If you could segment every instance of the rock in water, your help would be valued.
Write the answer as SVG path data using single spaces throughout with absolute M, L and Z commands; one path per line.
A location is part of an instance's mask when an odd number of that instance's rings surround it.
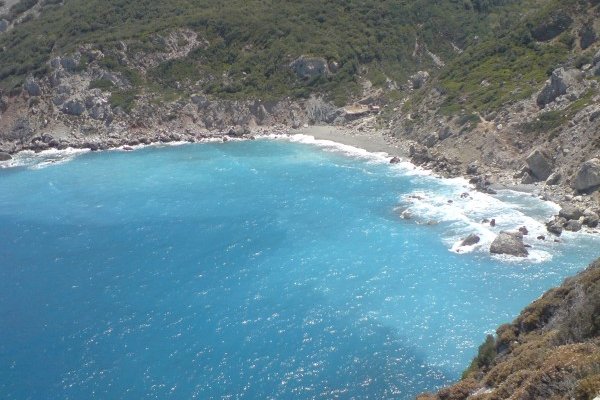
M 576 174 L 575 179 L 573 185 L 574 189 L 581 191 L 586 191 L 597 188 L 600 184 L 600 159 L 596 158 L 593 158 L 581 164 L 581 165 Z
M 562 235 L 564 224 L 565 226 L 566 220 L 566 219 L 562 217 L 555 217 L 554 219 L 546 223 L 546 227 L 548 231 L 549 232 L 558 236 Z
M 568 221 L 569 220 L 578 220 L 582 215 L 583 217 L 583 211 L 577 207 L 573 205 L 569 204 L 567 204 L 563 206 L 559 212 L 559 216 L 564 218 Z
M 390 160 L 390 164 L 397 164 L 401 162 L 401 159 L 399 157 L 395 156 L 391 159 Z
M 475 244 L 479 243 L 480 239 L 481 238 L 477 235 L 475 234 L 471 234 L 465 238 L 461 243 L 461 246 L 471 246 Z
M 12 159 L 12 156 L 9 154 L 4 152 L 0 152 L 0 161 L 7 161 Z
M 548 156 L 538 149 L 537 149 L 530 153 L 526 159 L 527 164 L 533 176 L 539 180 L 546 180 L 551 174 L 553 169 L 553 165 L 551 160 Z
M 564 228 L 565 230 L 573 232 L 577 232 L 581 230 L 582 226 L 581 222 L 580 222 L 577 220 L 571 220 L 567 222 Z
M 525 257 L 529 254 L 523 242 L 523 236 L 521 232 L 507 232 L 503 231 L 495 238 L 490 247 L 490 253 L 495 254 L 504 254 L 511 255 L 517 257 Z

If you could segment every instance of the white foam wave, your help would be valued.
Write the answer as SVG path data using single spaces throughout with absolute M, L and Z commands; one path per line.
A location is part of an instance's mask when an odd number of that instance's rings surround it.
M 70 147 L 62 150 L 52 149 L 45 150 L 38 153 L 28 150 L 20 152 L 14 155 L 12 159 L 2 163 L 0 163 L 0 168 L 27 167 L 34 169 L 39 169 L 58 164 L 64 163 L 69 161 L 81 154 L 90 151 L 89 149 L 78 149 Z
M 321 139 L 316 139 L 313 135 L 297 134 L 290 135 L 280 134 L 266 134 L 258 137 L 259 139 L 284 140 L 296 143 L 308 144 L 316 146 L 325 151 L 340 153 L 349 156 L 369 161 L 380 163 L 388 163 L 390 158 L 389 154 L 385 152 L 371 152 L 361 148 L 329 140 Z
M 469 187 L 464 179 L 438 180 L 436 191 L 418 191 L 402 196 L 401 201 L 405 210 L 417 221 L 434 221 L 448 225 L 443 240 L 451 251 L 458 253 L 466 253 L 475 251 L 488 252 L 490 245 L 500 231 L 515 231 L 524 226 L 528 232 L 524 237 L 524 242 L 531 246 L 527 260 L 531 262 L 542 262 L 552 258 L 553 247 L 557 245 L 551 240 L 538 240 L 537 236 L 548 236 L 544 222 L 555 213 L 557 205 L 537 199 L 532 199 L 526 194 L 511 194 L 512 201 L 506 201 L 494 196 L 479 192 Z M 461 246 L 462 240 L 471 233 L 480 236 L 480 242 L 471 246 Z M 530 208 L 535 207 L 535 217 L 524 211 L 524 203 Z M 500 259 L 510 261 L 521 260 L 506 256 L 494 256 Z M 492 218 L 496 223 L 495 227 L 490 225 Z

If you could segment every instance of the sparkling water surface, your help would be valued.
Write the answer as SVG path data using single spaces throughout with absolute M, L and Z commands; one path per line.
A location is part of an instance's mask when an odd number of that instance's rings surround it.
M 66 163 L 28 165 L 0 170 L 0 398 L 7 399 L 314 399 L 346 398 L 408 399 L 458 378 L 487 332 L 515 317 L 524 306 L 598 256 L 598 241 L 588 234 L 566 234 L 562 243 L 535 240 L 555 206 L 512 191 L 493 197 L 473 192 L 460 180 L 440 180 L 403 165 L 390 166 L 384 159 L 347 149 L 278 140 L 259 140 L 83 154 Z M 487 246 L 500 229 L 515 229 L 525 223 L 530 231 L 531 257 L 520 261 L 488 255 Z M 481 234 L 482 245 L 467 253 L 455 244 L 472 231 Z M 498 219 L 496 229 L 479 222 L 485 217 Z M 402 220 L 398 214 L 407 208 L 412 218 Z

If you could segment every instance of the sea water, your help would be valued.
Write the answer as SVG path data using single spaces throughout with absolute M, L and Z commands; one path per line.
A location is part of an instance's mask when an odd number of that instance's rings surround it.
M 384 156 L 297 136 L 290 141 L 278 139 L 146 148 L 131 152 L 114 151 L 82 154 L 65 162 L 64 152 L 16 158 L 22 165 L 0 170 L 0 399 L 325 399 L 336 398 L 407 399 L 458 379 L 487 333 L 514 318 L 524 306 L 598 256 L 598 241 L 591 235 L 566 233 L 559 243 L 535 238 L 544 233 L 543 222 L 556 211 L 556 205 L 510 191 L 491 196 L 472 191 L 463 179 L 441 180 L 407 164 L 389 165 Z M 524 226 L 530 230 L 525 241 L 532 246 L 528 259 L 490 256 L 489 243 L 500 230 Z M 461 248 L 456 244 L 469 233 L 478 233 L 483 240 L 473 248 Z M 496 228 L 480 222 L 495 217 Z

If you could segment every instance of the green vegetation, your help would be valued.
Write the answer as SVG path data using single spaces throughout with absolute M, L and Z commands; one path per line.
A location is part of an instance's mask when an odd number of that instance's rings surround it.
M 99 80 L 94 80 L 90 82 L 89 89 L 95 89 L 97 88 L 102 90 L 107 91 L 111 90 L 114 86 L 112 82 L 110 80 L 106 79 L 97 79 Z
M 520 398 L 536 398 L 540 393 L 544 393 L 544 398 L 590 400 L 596 397 L 600 389 L 600 258 L 575 277 L 567 279 L 560 287 L 552 289 L 526 308 L 514 322 L 498 327 L 496 340 L 490 334 L 480 347 L 477 355 L 459 383 L 443 390 L 436 395 L 423 395 L 420 399 L 462 399 L 480 388 L 490 388 L 491 392 L 482 395 L 481 399 L 492 399 L 511 398 L 517 392 Z
M 479 347 L 477 356 L 473 359 L 468 369 L 464 371 L 462 377 L 464 379 L 469 376 L 476 371 L 484 369 L 488 369 L 492 364 L 497 354 L 496 347 L 496 341 L 493 335 L 487 335 L 485 342 Z
M 558 132 L 559 128 L 569 121 L 580 111 L 591 103 L 592 99 L 596 92 L 594 90 L 590 90 L 577 100 L 571 103 L 566 109 L 560 110 L 548 111 L 541 114 L 537 120 L 521 124 L 520 129 L 527 134 L 546 134 L 550 139 Z
M 19 85 L 28 74 L 40 76 L 47 73 L 47 62 L 52 56 L 72 52 L 83 44 L 92 44 L 106 55 L 105 68 L 123 71 L 128 68 L 120 65 L 116 54 L 122 43 L 127 44 L 127 55 L 165 51 L 165 42 L 160 39 L 179 29 L 194 31 L 207 45 L 198 47 L 182 58 L 165 62 L 149 70 L 135 86 L 151 87 L 155 90 L 179 88 L 205 92 L 211 95 L 229 98 L 280 98 L 284 96 L 307 97 L 310 93 L 321 92 L 340 105 L 360 92 L 357 76 L 364 73 L 378 86 L 384 85 L 387 78 L 400 82 L 417 69 L 435 69 L 432 59 L 425 50 L 429 50 L 446 61 L 457 55 L 452 46 L 466 47 L 475 36 L 485 37 L 493 32 L 487 32 L 488 20 L 494 11 L 518 0 L 444 0 L 433 2 L 426 0 L 335 0 L 324 2 L 318 0 L 296 1 L 235 0 L 224 2 L 220 0 L 175 0 L 170 2 L 113 0 L 46 0 L 41 15 L 33 21 L 27 21 L 0 37 L 0 88 L 9 89 Z M 301 55 L 318 56 L 340 65 L 337 73 L 310 80 L 298 79 L 287 65 Z M 34 0 L 21 0 L 19 11 L 31 6 Z M 422 51 L 413 57 L 416 41 Z M 179 39 L 177 45 L 186 45 L 185 39 Z
M 115 108 L 120 107 L 123 111 L 128 112 L 132 109 L 135 102 L 136 95 L 138 94 L 137 90 L 132 89 L 128 90 L 119 90 L 113 91 L 109 100 L 111 106 Z

